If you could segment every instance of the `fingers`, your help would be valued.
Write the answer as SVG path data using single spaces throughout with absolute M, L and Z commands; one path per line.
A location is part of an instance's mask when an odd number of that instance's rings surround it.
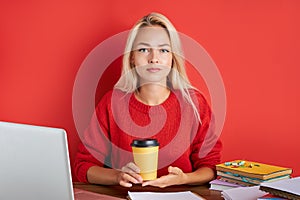
M 167 187 L 169 184 L 168 185 L 168 180 L 167 176 L 163 176 L 155 180 L 152 180 L 144 182 L 142 184 L 143 187 L 147 186 L 151 186 L 163 188 Z
M 153 181 L 147 181 L 142 183 L 142 187 L 150 185 L 153 185 Z
M 136 184 L 140 182 L 129 174 L 125 173 L 122 173 L 121 177 L 122 177 L 120 181 L 119 182 L 120 185 L 127 187 L 132 187 L 132 183 Z
M 132 183 L 134 183 L 135 184 L 140 183 L 137 179 L 132 176 L 130 176 L 132 175 L 127 173 L 121 172 L 119 180 L 119 184 L 122 186 L 127 187 L 132 187 Z
M 134 163 L 131 162 L 129 163 L 123 167 L 122 168 L 121 170 L 124 172 L 129 173 L 140 173 L 140 171 L 139 167 L 134 164 Z
M 125 180 L 121 180 L 119 183 L 121 186 L 126 187 L 132 187 L 132 183 L 124 181 Z
M 119 177 L 120 177 L 118 182 L 119 182 L 120 185 L 126 187 L 132 187 L 132 183 L 136 184 L 140 183 L 144 182 L 143 181 L 142 177 L 138 174 L 140 171 L 140 169 L 133 163 L 131 162 L 129 163 L 123 167 L 122 168 Z
M 153 186 L 163 188 L 171 185 L 175 185 L 180 183 L 179 179 L 183 177 L 184 173 L 183 172 L 180 168 L 176 167 L 169 166 L 168 169 L 169 174 L 161 177 L 155 180 L 152 180 L 144 182 L 143 181 L 142 177 L 138 174 L 140 170 L 133 162 L 129 163 L 123 167 L 122 168 L 122 172 L 121 179 L 119 182 L 119 184 L 125 187 L 132 187 L 132 183 L 136 184 L 141 183 L 142 183 L 143 188 L 145 186 Z
M 125 165 L 133 171 L 137 173 L 140 173 L 140 170 L 138 166 L 137 166 L 132 162 L 128 163 L 127 165 Z
M 143 188 L 145 186 L 157 186 L 157 182 L 160 182 L 156 180 L 158 179 L 154 180 L 152 180 L 143 182 L 142 184 Z
M 133 163 L 131 162 L 129 163 L 123 167 L 122 166 L 122 171 L 134 178 L 137 181 L 132 181 L 130 182 L 137 183 L 142 183 L 143 181 L 142 177 L 138 174 L 140 171 L 140 169 Z M 133 180 L 132 178 L 129 179 Z
M 172 185 L 176 185 L 181 184 L 184 182 L 184 174 L 182 170 L 180 168 L 176 167 L 169 166 L 168 169 L 169 174 L 164 176 L 162 176 L 159 178 L 158 179 L 145 182 L 142 183 L 142 186 L 153 186 L 162 188 L 167 187 Z
M 171 174 L 179 175 L 184 172 L 180 169 L 181 168 L 169 166 L 168 168 L 168 172 Z

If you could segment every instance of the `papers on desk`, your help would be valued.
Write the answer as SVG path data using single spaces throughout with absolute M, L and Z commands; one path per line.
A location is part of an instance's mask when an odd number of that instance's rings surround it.
M 241 187 L 225 190 L 222 193 L 223 198 L 226 200 L 237 200 L 241 199 L 246 200 L 255 200 L 258 198 L 263 196 L 267 194 L 267 193 L 260 190 L 259 191 L 259 186 L 253 186 L 251 187 Z
M 271 193 L 271 194 L 286 198 L 293 199 L 300 199 L 300 177 L 296 177 L 290 179 L 284 180 L 268 183 L 263 183 L 260 185 L 260 189 L 267 192 Z
M 204 200 L 204 199 L 197 195 L 189 191 L 185 191 L 187 192 L 128 192 L 128 193 L 130 200 L 171 200 Z
M 267 196 L 265 199 L 264 196 L 268 194 L 267 192 L 277 197 L 272 199 L 280 199 L 279 197 L 290 199 L 300 199 L 300 177 L 295 177 L 297 178 L 294 178 L 266 183 L 261 183 L 260 186 L 245 187 L 241 187 L 232 189 L 224 190 L 222 194 L 225 200 L 234 200 L 239 199 L 248 200 L 267 199 Z

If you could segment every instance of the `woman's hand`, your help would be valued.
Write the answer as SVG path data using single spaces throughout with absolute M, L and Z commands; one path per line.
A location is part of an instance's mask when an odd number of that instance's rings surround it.
M 140 183 L 144 182 L 143 181 L 142 177 L 138 174 L 140 171 L 140 169 L 133 163 L 131 162 L 129 163 L 123 167 L 118 175 L 117 180 L 120 185 L 126 187 L 132 187 L 132 183 L 136 184 Z
M 168 169 L 169 174 L 161 177 L 155 180 L 147 181 L 142 184 L 142 186 L 148 186 L 146 185 L 153 186 L 154 186 L 162 188 L 173 185 L 178 185 L 185 184 L 185 182 L 187 178 L 187 176 L 180 168 L 176 167 L 169 166 Z

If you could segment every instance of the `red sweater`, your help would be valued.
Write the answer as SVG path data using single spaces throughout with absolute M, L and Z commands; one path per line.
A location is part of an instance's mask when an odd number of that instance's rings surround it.
M 130 144 L 133 139 L 140 138 L 154 138 L 158 140 L 160 144 L 159 150 L 158 171 L 158 177 L 168 174 L 167 167 L 171 165 L 181 168 L 185 172 L 191 172 L 201 167 L 209 167 L 215 170 L 215 165 L 220 163 L 220 153 L 222 146 L 220 141 L 213 131 L 213 127 L 210 108 L 203 95 L 196 91 L 192 90 L 190 92 L 192 98 L 200 114 L 201 123 L 196 118 L 193 110 L 190 104 L 185 101 L 178 91 L 172 92 L 166 101 L 157 106 L 148 106 L 138 101 L 133 94 L 126 94 L 118 90 L 114 90 L 107 93 L 101 100 L 96 109 L 89 126 L 83 135 L 80 136 L 82 141 L 79 145 L 78 152 L 75 161 L 75 173 L 79 181 L 83 182 L 87 182 L 87 170 L 94 165 L 110 167 L 116 169 L 120 169 L 129 162 L 133 161 Z M 202 155 L 205 150 L 209 149 L 209 153 Z

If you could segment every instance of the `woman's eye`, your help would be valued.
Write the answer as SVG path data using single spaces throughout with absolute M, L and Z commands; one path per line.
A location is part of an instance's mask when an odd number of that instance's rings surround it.
M 148 52 L 148 49 L 144 48 L 141 48 L 137 50 L 140 52 Z
M 167 49 L 161 49 L 161 52 L 164 53 L 168 53 L 171 52 Z

